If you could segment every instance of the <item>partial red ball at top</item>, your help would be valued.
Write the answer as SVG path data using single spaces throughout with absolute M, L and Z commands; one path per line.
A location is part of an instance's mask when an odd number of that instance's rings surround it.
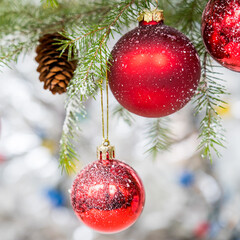
M 162 117 L 174 113 L 186 105 L 193 96 L 198 85 L 201 73 L 201 68 L 198 55 L 194 47 L 190 41 L 186 36 L 175 29 L 163 24 L 163 18 L 159 17 L 155 20 L 154 17 L 161 11 L 158 10 L 150 12 L 151 19 L 145 19 L 150 15 L 144 12 L 143 18 L 140 22 L 139 26 L 126 34 L 118 41 L 111 52 L 112 56 L 109 66 L 109 85 L 114 96 L 121 105 L 131 112 L 144 117 Z
M 128 165 L 120 161 L 112 159 L 113 160 L 102 160 L 96 161 L 84 168 L 77 176 L 73 184 L 71 192 L 71 200 L 72 206 L 77 216 L 88 226 L 97 231 L 108 233 L 112 233 L 121 231 L 129 227 L 135 222 L 142 212 L 145 200 L 145 194 L 143 184 L 135 171 Z
M 202 19 L 202 36 L 206 47 L 211 56 L 222 65 L 227 68 L 235 71 L 240 72 L 240 1 L 230 0 L 210 0 L 207 5 L 204 11 Z

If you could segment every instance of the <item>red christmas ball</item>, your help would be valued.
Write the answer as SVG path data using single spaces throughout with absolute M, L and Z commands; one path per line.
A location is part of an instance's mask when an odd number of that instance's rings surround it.
M 227 68 L 236 71 L 240 72 L 240 1 L 232 0 L 210 0 L 207 5 L 203 13 L 202 22 L 202 34 L 205 45 L 208 51 L 213 58 L 222 65 Z
M 143 185 L 137 173 L 128 165 L 118 160 L 98 160 L 87 166 L 79 173 L 74 181 L 71 192 L 71 200 L 72 206 L 77 216 L 88 226 L 97 231 L 109 233 L 117 232 L 126 229 L 134 223 L 142 212 L 145 200 L 145 194 Z
M 112 57 L 109 66 L 109 84 L 112 92 L 119 103 L 129 111 L 141 116 L 148 117 L 162 117 L 174 113 L 186 105 L 194 94 L 199 82 L 201 71 L 200 61 L 197 53 L 194 47 L 188 38 L 174 28 L 164 25 L 162 21 L 148 21 L 143 20 L 137 27 L 120 38 L 114 47 L 111 53 Z
M 206 222 L 202 222 L 204 223 L 199 224 L 194 231 L 194 235 L 199 238 L 203 238 L 206 237 L 210 229 L 210 223 Z

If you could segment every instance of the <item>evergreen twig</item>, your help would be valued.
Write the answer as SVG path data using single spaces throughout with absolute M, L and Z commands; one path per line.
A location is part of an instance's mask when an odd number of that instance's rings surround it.
M 125 122 L 130 126 L 132 126 L 135 120 L 133 114 L 132 114 L 122 106 L 121 105 L 117 105 L 113 110 L 113 116 L 119 119 L 123 119 L 124 123 Z
M 213 158 L 213 151 L 219 158 L 221 155 L 217 147 L 225 147 L 225 142 L 224 131 L 221 118 L 216 110 L 217 107 L 223 108 L 222 104 L 226 104 L 222 99 L 227 92 L 226 87 L 219 82 L 224 81 L 216 77 L 217 73 L 212 71 L 213 65 L 212 67 L 211 60 L 207 52 L 206 51 L 203 58 L 202 69 L 202 79 L 199 86 L 196 96 L 195 102 L 197 103 L 196 108 L 196 114 L 199 114 L 205 107 L 205 115 L 201 121 L 200 126 L 200 132 L 199 137 L 201 141 L 198 148 L 202 153 L 202 157 L 207 158 L 212 162 Z
M 45 6 L 46 7 L 51 6 L 52 8 L 60 6 L 59 5 L 59 4 L 57 0 L 41 0 L 41 1 L 44 7 Z
M 76 75 L 74 79 L 71 83 L 68 92 L 70 97 L 78 95 L 82 88 L 81 82 L 82 83 L 89 81 L 89 77 L 93 72 L 95 77 L 99 79 L 104 77 L 102 74 L 106 68 L 106 61 L 108 64 L 109 60 L 110 52 L 107 46 L 108 41 L 110 36 L 115 32 L 120 33 L 122 26 L 128 26 L 129 20 L 136 17 L 136 11 L 133 7 L 135 0 L 126 0 L 119 3 L 115 4 L 115 8 L 111 9 L 105 17 L 104 21 L 95 25 L 92 25 L 88 27 L 75 27 L 70 35 L 64 35 L 71 40 L 59 42 L 63 45 L 59 48 L 63 51 L 67 48 L 74 51 L 78 50 L 81 57 L 78 56 L 80 61 L 78 70 Z M 137 11 L 145 6 L 145 0 L 142 6 L 137 0 L 139 9 Z
M 75 27 L 70 34 L 68 33 L 63 33 L 69 40 L 59 42 L 61 45 L 60 49 L 63 53 L 67 47 L 68 49 L 70 57 L 72 52 L 74 52 L 76 57 L 79 61 L 79 65 L 75 72 L 75 76 L 71 81 L 68 90 L 69 101 L 67 109 L 77 100 L 80 104 L 90 97 L 95 95 L 98 88 L 102 86 L 102 82 L 100 79 L 104 79 L 104 72 L 106 72 L 110 56 L 110 52 L 107 46 L 107 42 L 114 32 L 120 32 L 122 27 L 128 25 L 130 18 L 135 18 L 139 10 L 146 6 L 147 1 L 145 1 L 141 4 L 142 1 L 126 0 L 119 3 L 115 3 L 115 8 L 111 9 L 106 15 L 104 21 L 85 27 Z M 60 164 L 66 168 L 66 166 L 74 167 L 73 162 L 76 158 L 76 153 L 72 147 L 68 138 L 69 133 L 65 134 L 63 130 L 61 149 L 61 159 Z M 73 108 L 70 114 L 66 115 L 65 125 L 67 129 L 71 129 L 75 120 L 72 116 L 76 115 Z M 138 9 L 134 9 L 133 5 L 136 1 Z M 72 122 L 68 120 L 72 118 Z M 99 79 L 96 82 L 95 79 Z
M 12 43 L 8 45 L 9 46 L 4 45 L 0 47 L 0 67 L 2 67 L 4 65 L 9 66 L 9 63 L 13 61 L 17 62 L 19 55 L 22 53 L 26 54 L 28 52 L 33 49 L 34 46 L 36 45 L 37 39 L 29 39 L 21 42 L 15 43 L 13 42 L 15 41 L 11 41 Z
M 77 152 L 75 151 L 74 144 L 75 137 L 81 129 L 79 128 L 80 116 L 85 117 L 87 113 L 86 112 L 85 108 L 82 102 L 80 102 L 78 98 L 74 98 L 76 99 L 72 99 L 71 103 L 69 103 L 66 109 L 66 115 L 65 120 L 63 125 L 63 129 L 62 136 L 60 142 L 60 167 L 62 168 L 62 172 L 64 169 L 68 174 L 75 171 L 76 166 L 75 162 L 79 160 Z
M 201 35 L 201 21 L 202 13 L 207 3 L 207 0 L 181 0 L 177 6 L 176 11 L 173 18 L 173 22 L 178 26 L 179 30 L 183 32 L 191 39 L 195 46 L 202 61 L 202 78 L 195 96 L 196 110 L 196 116 L 205 109 L 205 115 L 200 124 L 199 137 L 201 141 L 198 148 L 202 153 L 202 157 L 210 159 L 212 162 L 212 152 L 215 152 L 219 157 L 221 154 L 216 146 L 225 147 L 224 130 L 222 124 L 221 118 L 216 111 L 216 107 L 221 107 L 225 103 L 222 99 L 227 92 L 225 86 L 220 82 L 224 81 L 219 77 L 216 76 L 220 75 L 212 70 L 212 64 L 204 46 Z
M 150 154 L 154 159 L 156 158 L 158 153 L 164 151 L 168 150 L 171 145 L 172 141 L 173 143 L 172 137 L 172 133 L 168 125 L 169 120 L 170 119 L 166 117 L 164 118 L 159 118 L 148 123 L 147 127 L 146 128 L 146 137 L 149 141 L 147 145 L 148 149 L 146 153 Z

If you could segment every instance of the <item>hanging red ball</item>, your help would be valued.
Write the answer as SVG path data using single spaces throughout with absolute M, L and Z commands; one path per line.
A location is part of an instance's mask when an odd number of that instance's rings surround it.
M 194 231 L 194 235 L 199 239 L 199 238 L 201 239 L 206 238 L 208 233 L 209 233 L 210 227 L 211 227 L 209 222 L 203 222 L 201 223 L 196 227 Z
M 97 231 L 109 233 L 118 232 L 127 228 L 135 222 L 142 212 L 145 200 L 145 194 L 143 185 L 137 173 L 128 165 L 118 160 L 98 160 L 87 166 L 79 173 L 74 181 L 71 192 L 71 200 L 72 206 L 77 216 L 89 227 Z
M 235 71 L 240 72 L 240 1 L 232 0 L 210 0 L 207 5 L 203 13 L 202 22 L 202 35 L 206 48 L 212 57 L 218 62 L 222 65 L 227 68 Z
M 131 112 L 144 117 L 162 117 L 174 113 L 183 107 L 189 102 L 195 91 L 198 85 L 201 73 L 201 68 L 198 55 L 194 47 L 188 38 L 174 28 L 164 25 L 162 20 L 158 22 L 154 20 L 154 12 L 150 12 L 153 16 L 149 21 L 144 20 L 140 21 L 139 27 L 137 27 L 120 38 L 120 39 L 115 45 L 111 53 L 112 57 L 109 66 L 109 85 L 114 96 L 121 105 Z

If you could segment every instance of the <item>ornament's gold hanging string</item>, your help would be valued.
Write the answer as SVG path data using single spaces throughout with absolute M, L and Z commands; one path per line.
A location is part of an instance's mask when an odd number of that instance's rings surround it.
M 158 0 L 155 0 L 157 6 L 155 7 L 158 8 L 159 7 L 159 3 Z
M 109 94 L 108 79 L 107 62 L 106 63 L 106 87 L 105 85 L 106 91 L 106 108 L 107 113 L 106 126 L 106 138 L 105 135 L 105 126 L 104 113 L 104 109 L 103 92 L 103 80 L 101 80 L 101 90 L 100 88 L 101 96 L 101 105 L 102 123 L 102 130 L 103 142 L 109 144 Z
M 107 104 L 106 102 L 107 106 L 107 141 L 109 138 L 109 91 L 108 76 L 107 61 L 106 62 L 106 98 Z
M 105 139 L 105 128 L 104 115 L 104 111 L 103 96 L 103 78 L 101 81 L 101 90 L 100 88 L 101 96 L 101 108 L 102 122 L 102 135 L 104 141 Z

